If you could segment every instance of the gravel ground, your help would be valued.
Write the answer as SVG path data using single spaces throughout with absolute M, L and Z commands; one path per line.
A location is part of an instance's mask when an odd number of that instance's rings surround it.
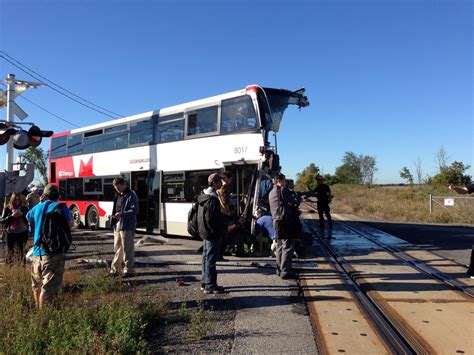
M 221 295 L 204 295 L 200 289 L 201 269 L 200 261 L 201 255 L 195 252 L 201 244 L 198 240 L 174 239 L 163 245 L 147 243 L 136 249 L 136 276 L 124 280 L 130 291 L 145 303 L 154 302 L 166 306 L 166 313 L 148 332 L 147 339 L 151 346 L 150 351 L 154 353 L 227 353 L 241 354 L 256 353 L 290 353 L 313 354 L 317 353 L 313 334 L 304 299 L 299 293 L 298 285 L 293 281 L 282 280 L 275 275 L 272 259 L 266 258 L 254 259 L 248 258 L 238 259 L 230 257 L 229 263 L 220 263 L 218 280 L 229 292 Z M 93 231 L 79 230 L 74 232 L 75 249 L 67 255 L 67 268 L 86 269 L 99 266 L 106 267 L 113 255 L 113 234 L 106 230 Z M 178 278 L 184 281 L 183 286 L 177 283 Z

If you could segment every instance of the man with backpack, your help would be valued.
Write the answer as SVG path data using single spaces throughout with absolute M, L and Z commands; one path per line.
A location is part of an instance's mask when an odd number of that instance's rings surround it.
M 34 233 L 34 241 L 33 258 L 31 270 L 32 276 L 32 284 L 33 294 L 36 306 L 41 309 L 47 303 L 49 303 L 59 290 L 63 278 L 65 262 L 65 253 L 68 249 L 71 243 L 71 237 L 70 230 L 73 225 L 71 214 L 66 205 L 58 203 L 59 195 L 58 187 L 49 183 L 45 188 L 43 193 L 44 199 L 43 203 L 38 204 L 27 213 L 27 218 L 30 222 Z
M 205 294 L 216 294 L 225 292 L 223 288 L 217 285 L 217 271 L 216 264 L 221 255 L 220 247 L 225 231 L 226 226 L 216 191 L 222 187 L 222 178 L 217 172 L 208 176 L 208 188 L 204 189 L 198 199 L 197 218 L 199 235 L 203 240 L 202 269 L 202 288 Z

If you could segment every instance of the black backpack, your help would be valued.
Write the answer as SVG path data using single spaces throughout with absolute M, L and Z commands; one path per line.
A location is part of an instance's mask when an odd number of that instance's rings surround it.
M 46 213 L 44 216 L 39 238 L 36 245 L 42 247 L 44 251 L 47 255 L 52 255 L 66 252 L 70 248 L 72 241 L 71 233 L 69 225 L 65 215 L 64 214 L 61 209 L 64 204 L 59 204 L 51 211 Z M 49 203 L 45 208 L 46 211 L 49 207 Z
M 188 213 L 188 219 L 187 230 L 189 234 L 193 237 L 198 238 L 199 236 L 198 214 L 198 210 L 199 204 L 196 199 L 194 199 L 190 210 Z

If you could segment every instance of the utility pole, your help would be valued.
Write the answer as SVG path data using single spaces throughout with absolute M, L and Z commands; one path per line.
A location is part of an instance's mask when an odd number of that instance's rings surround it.
M 15 88 L 16 84 L 15 79 L 15 74 L 8 74 L 7 81 L 7 121 L 9 125 L 13 124 L 14 120 L 14 112 Z M 11 138 L 7 143 L 7 149 L 6 160 L 5 171 L 9 172 L 13 171 L 13 141 Z

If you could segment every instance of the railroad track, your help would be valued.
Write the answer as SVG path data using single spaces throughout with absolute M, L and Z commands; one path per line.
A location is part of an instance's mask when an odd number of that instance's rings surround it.
M 326 240 L 313 222 L 305 220 L 305 226 L 313 235 L 318 253 L 324 261 L 322 270 L 303 271 L 300 275 L 305 296 L 309 301 L 309 307 L 321 353 L 349 352 L 384 353 L 409 354 L 457 353 L 462 354 L 473 350 L 472 329 L 474 309 L 472 299 L 472 288 L 438 272 L 390 245 L 386 245 L 368 234 L 338 221 L 338 233 L 345 229 L 346 234 L 337 235 L 335 240 Z M 348 318 L 346 322 L 341 324 L 327 317 L 328 310 L 334 311 L 341 319 Z M 345 289 L 340 288 L 338 299 L 331 299 L 329 286 L 337 290 L 341 283 Z M 329 272 L 330 278 L 323 278 L 321 271 Z M 345 340 L 333 336 L 345 334 Z M 323 301 L 317 298 L 314 302 L 315 295 L 323 296 Z M 366 337 L 366 342 L 359 338 L 359 334 Z M 365 330 L 362 334 L 360 329 L 370 329 L 372 334 Z M 449 330 L 449 320 L 454 324 Z M 351 247 L 351 241 L 357 246 Z M 342 241 L 335 242 L 342 236 Z M 343 334 L 339 329 L 345 329 Z M 452 322 L 457 317 L 456 322 Z
M 431 277 L 440 281 L 474 299 L 474 287 L 463 282 L 455 279 L 429 266 L 422 260 L 410 256 L 398 248 L 383 242 L 369 233 L 362 231 L 347 224 L 339 220 L 338 223 L 354 233 L 372 242 L 393 255 L 408 265 L 413 267 Z M 313 205 L 307 202 L 302 203 L 316 211 Z M 452 262 L 463 267 L 464 267 L 467 272 L 467 267 L 454 261 Z M 436 254 L 435 255 L 442 257 Z

